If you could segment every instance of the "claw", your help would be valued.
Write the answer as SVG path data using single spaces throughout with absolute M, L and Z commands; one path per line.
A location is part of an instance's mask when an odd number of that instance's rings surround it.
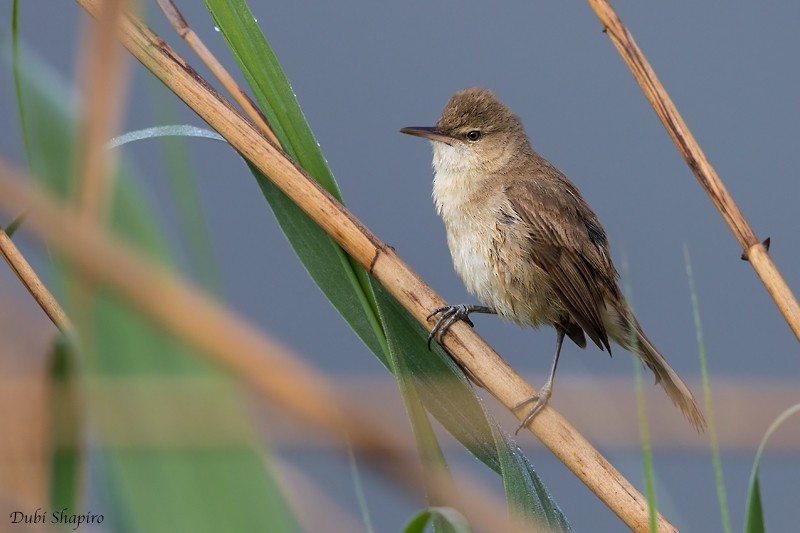
M 493 313 L 487 308 L 482 306 L 464 305 L 448 305 L 437 308 L 430 313 L 427 318 L 429 320 L 437 315 L 441 314 L 436 323 L 429 333 L 427 340 L 428 349 L 431 349 L 431 341 L 438 336 L 439 342 L 452 325 L 459 320 L 466 322 L 470 327 L 474 327 L 474 323 L 469 318 L 470 313 L 474 312 Z
M 514 410 L 528 403 L 535 402 L 533 407 L 528 412 L 523 420 L 514 432 L 516 436 L 520 430 L 528 426 L 529 424 L 542 409 L 547 405 L 552 394 L 552 385 L 548 383 L 543 387 L 541 388 L 538 394 L 520 402 L 513 407 Z

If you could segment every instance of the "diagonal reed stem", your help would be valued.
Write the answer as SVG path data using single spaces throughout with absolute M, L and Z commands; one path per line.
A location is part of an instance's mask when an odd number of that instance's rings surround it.
M 429 311 L 445 303 L 390 247 L 383 243 L 347 210 L 246 120 L 161 39 L 155 35 L 136 16 L 128 15 L 121 25 L 122 42 L 134 56 L 256 167 L 267 176 L 376 279 L 422 324 L 428 326 L 427 318 Z M 634 531 L 649 531 L 647 500 L 577 431 L 551 407 L 545 407 L 529 426 L 530 431 L 615 513 Z M 535 394 L 535 390 L 528 384 L 466 324 L 457 323 L 451 329 L 444 343 L 450 354 L 485 386 L 487 390 L 509 409 Z M 90 13 L 96 16 L 99 4 L 98 0 L 75 0 Z M 674 526 L 658 515 L 659 532 L 675 531 Z M 523 406 L 515 413 L 519 418 L 526 413 Z
M 266 118 L 245 91 L 241 89 L 234 79 L 216 58 L 190 26 L 172 0 L 155 0 L 169 22 L 178 34 L 190 47 L 209 69 L 246 114 L 253 122 L 275 145 L 280 146 L 280 142 L 270 127 Z
M 77 173 L 79 179 L 75 193 L 75 202 L 79 213 L 87 220 L 101 219 L 109 203 L 108 198 L 113 185 L 110 178 L 114 175 L 107 170 L 111 167 L 111 154 L 103 148 L 106 140 L 113 137 L 121 118 L 127 77 L 123 53 L 116 44 L 118 23 L 131 0 L 106 0 L 98 12 L 98 20 L 83 36 L 83 49 L 80 56 L 84 61 L 80 77 L 83 87 L 81 139 Z
M 73 335 L 73 327 L 67 316 L 52 294 L 47 288 L 5 231 L 0 226 L 0 254 L 5 260 L 38 304 L 60 331 L 66 335 Z
M 743 249 L 742 259 L 749 261 L 797 338 L 800 340 L 800 306 L 772 260 L 768 254 L 769 238 L 762 242 L 758 240 L 689 129 L 663 86 L 631 35 L 607 0 L 587 0 L 604 26 L 609 37 L 627 65 L 690 168 L 728 225 Z

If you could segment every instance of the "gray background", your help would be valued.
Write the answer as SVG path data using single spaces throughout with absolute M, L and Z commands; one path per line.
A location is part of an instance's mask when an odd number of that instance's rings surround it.
M 697 351 L 682 246 L 691 250 L 712 378 L 798 379 L 797 342 L 748 264 L 739 260 L 740 248 L 679 155 L 589 7 L 583 2 L 365 2 L 251 2 L 251 7 L 281 61 L 352 211 L 451 302 L 473 302 L 452 269 L 442 227 L 430 202 L 430 145 L 397 133 L 401 126 L 433 124 L 451 92 L 473 84 L 490 88 L 523 119 L 535 148 L 573 179 L 604 223 L 619 267 L 626 256 L 636 310 L 645 329 L 681 375 L 697 383 Z M 800 80 L 798 65 L 800 3 L 789 1 L 744 4 L 616 2 L 618 9 L 759 238 L 772 237 L 772 256 L 791 287 L 800 290 L 796 204 L 800 194 L 798 137 Z M 218 142 L 190 141 L 192 157 L 222 270 L 224 300 L 333 375 L 365 375 L 385 372 L 311 283 L 278 230 L 252 178 L 231 150 Z M 720 530 L 709 454 L 655 449 L 660 502 L 669 518 L 686 531 Z M 80 7 L 70 2 L 27 0 L 21 7 L 22 34 L 26 44 L 72 80 L 81 21 Z M 559 463 L 525 436 L 520 441 L 577 531 L 618 531 L 624 526 Z M 523 330 L 491 317 L 477 317 L 479 332 L 520 371 L 542 374 L 549 368 L 554 332 Z M 800 475 L 796 453 L 767 454 L 762 470 L 762 486 L 770 531 L 788 531 L 794 523 Z M 126 156 L 140 169 L 169 234 L 175 236 L 175 214 L 167 208 L 165 175 L 155 143 L 141 143 L 126 150 Z M 564 351 L 559 375 L 632 376 L 630 360 L 620 349 L 612 361 L 592 347 L 583 352 L 570 344 Z M 366 473 L 378 530 L 396 530 L 421 502 L 412 502 Z M 161 124 L 151 101 L 157 88 L 142 67 L 135 64 L 124 131 Z M 739 529 L 753 451 L 724 453 L 723 459 L 734 531 Z M 22 164 L 24 160 L 10 79 L 0 79 L 0 154 Z M 201 2 L 180 2 L 189 21 L 232 71 L 235 67 Z M 346 464 L 336 458 L 301 455 L 294 457 L 328 485 L 348 478 Z M 638 486 L 643 487 L 639 451 L 602 450 Z M 147 5 L 156 30 L 193 64 L 197 64 L 151 5 Z M 455 450 L 452 460 L 496 483 L 477 463 Z M 23 250 L 36 257 L 39 248 L 23 237 Z M 182 110 L 183 122 L 202 124 L 192 113 Z M 353 500 L 346 488 L 336 491 L 348 506 Z M 777 413 L 763 413 L 764 430 Z M 281 284 L 260 284 L 266 273 Z M 798 431 L 796 421 L 784 431 Z

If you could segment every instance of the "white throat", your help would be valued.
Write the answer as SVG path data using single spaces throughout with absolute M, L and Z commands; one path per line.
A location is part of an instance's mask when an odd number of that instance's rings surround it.
M 460 212 L 463 213 L 463 203 L 467 201 L 480 183 L 482 165 L 480 160 L 469 147 L 461 143 L 451 145 L 433 140 L 433 167 L 435 175 L 433 186 L 433 198 L 437 212 L 444 220 L 446 224 L 452 220 L 451 216 Z

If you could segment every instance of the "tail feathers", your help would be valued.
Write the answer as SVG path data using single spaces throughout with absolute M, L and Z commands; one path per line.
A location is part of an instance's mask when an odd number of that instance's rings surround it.
M 706 422 L 689 388 L 669 365 L 664 358 L 642 331 L 638 323 L 633 319 L 632 323 L 628 323 L 630 333 L 626 343 L 621 343 L 623 347 L 635 353 L 654 374 L 656 379 L 656 383 L 660 383 L 674 404 L 682 411 L 684 415 L 692 424 L 699 433 L 706 429 Z

